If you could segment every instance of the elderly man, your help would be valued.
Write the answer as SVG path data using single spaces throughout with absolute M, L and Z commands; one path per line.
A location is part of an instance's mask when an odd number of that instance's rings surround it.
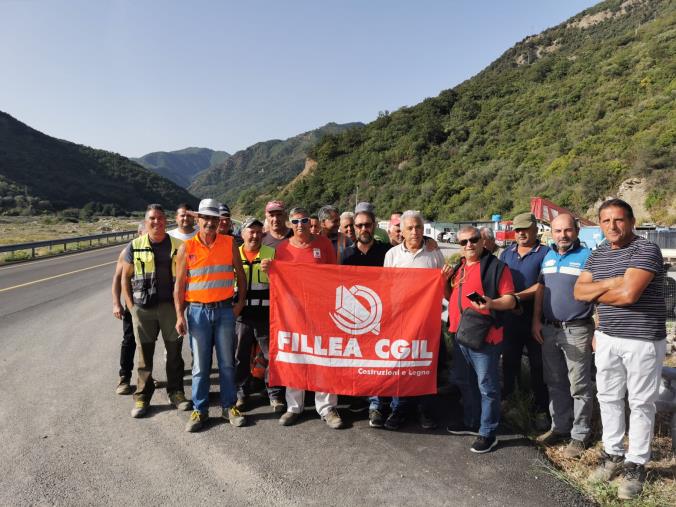
M 517 243 L 502 252 L 499 259 L 510 267 L 515 289 L 523 301 L 523 314 L 507 313 L 504 317 L 503 369 L 504 381 L 503 397 L 507 399 L 513 392 L 521 371 L 521 363 L 524 345 L 527 349 L 530 369 L 530 382 L 534 397 L 535 413 L 535 428 L 541 431 L 549 430 L 550 424 L 548 412 L 548 393 L 543 378 L 542 351 L 541 345 L 532 336 L 533 299 L 536 290 L 527 290 L 535 285 L 538 280 L 542 261 L 549 251 L 548 247 L 540 244 L 537 235 L 537 221 L 532 213 L 523 213 L 515 217 L 513 223 Z
M 454 339 L 454 367 L 462 395 L 463 409 L 463 422 L 451 425 L 446 430 L 455 435 L 473 435 L 477 436 L 470 449 L 473 453 L 487 453 L 498 444 L 496 433 L 500 418 L 500 390 L 499 367 L 500 347 L 503 337 L 501 313 L 518 305 L 518 299 L 513 295 L 514 289 L 510 270 L 492 254 L 484 249 L 483 240 L 478 229 L 469 225 L 460 229 L 457 236 L 463 258 L 455 270 L 446 264 L 441 272 L 449 282 L 446 287 L 446 296 L 449 302 L 449 332 L 456 333 L 463 318 L 468 318 L 468 312 L 476 311 L 492 318 L 492 322 L 479 348 L 473 348 Z M 475 302 L 468 296 L 474 292 L 484 298 Z
M 265 213 L 268 229 L 263 238 L 262 244 L 270 247 L 275 248 L 284 240 L 293 236 L 293 230 L 286 226 L 288 217 L 285 205 L 282 201 L 274 200 L 267 203 L 265 209 Z
M 388 234 L 391 246 L 396 246 L 400 244 L 403 240 L 401 230 L 401 212 L 396 212 L 391 214 L 388 226 Z
M 132 393 L 131 381 L 136 345 L 131 314 L 127 308 L 121 305 L 122 278 L 126 248 L 124 248 L 119 254 L 115 272 L 112 281 L 113 316 L 118 319 L 122 320 L 123 326 L 123 337 L 121 342 L 119 380 L 116 389 L 116 394 L 121 395 L 127 395 Z M 138 225 L 137 232 L 137 236 L 143 235 L 145 231 L 145 226 L 143 222 Z
M 290 213 L 290 217 L 294 236 L 281 242 L 276 250 L 275 260 L 301 263 L 336 264 L 336 255 L 330 241 L 325 236 L 315 236 L 309 232 L 309 213 L 303 208 L 293 208 Z M 315 392 L 315 405 L 317 412 L 330 428 L 338 429 L 343 427 L 343 422 L 336 408 L 337 404 L 337 394 Z M 280 417 L 279 424 L 283 426 L 289 426 L 295 423 L 304 409 L 305 390 L 287 387 L 286 392 L 287 412 Z M 270 260 L 261 267 L 267 270 Z
M 262 244 L 263 232 L 263 222 L 253 217 L 247 217 L 242 224 L 241 229 L 243 245 L 239 247 L 239 255 L 242 262 L 247 283 L 246 298 L 246 305 L 236 321 L 237 348 L 236 353 L 237 366 L 236 381 L 238 389 L 237 396 L 237 407 L 243 409 L 247 399 L 246 384 L 250 374 L 250 363 L 253 346 L 257 341 L 266 362 L 269 360 L 269 280 L 267 274 L 261 271 L 261 263 L 274 258 L 276 249 Z M 268 383 L 268 370 L 266 366 L 265 379 L 270 405 L 275 413 L 285 412 L 283 388 L 278 387 L 270 387 Z M 240 290 L 235 297 L 240 301 Z
M 585 302 L 575 301 L 573 293 L 575 284 L 591 251 L 581 246 L 578 237 L 579 227 L 571 214 L 561 214 L 551 221 L 552 236 L 556 244 L 556 250 L 550 250 L 543 260 L 535 298 L 532 328 L 534 338 L 542 344 L 544 371 L 544 379 L 548 388 L 550 400 L 551 429 L 537 439 L 545 445 L 554 445 L 571 438 L 563 453 L 566 458 L 578 458 L 584 450 L 591 434 L 591 422 L 593 402 L 591 363 L 592 365 L 592 339 L 594 331 L 593 305 Z
M 182 241 L 185 241 L 193 237 L 197 232 L 194 226 L 195 222 L 194 216 L 191 214 L 192 208 L 189 203 L 182 203 L 178 205 L 175 218 L 177 224 L 177 228 L 167 231 L 167 234 Z
M 633 233 L 635 219 L 631 206 L 621 199 L 610 199 L 599 207 L 599 222 L 607 241 L 596 249 L 588 259 L 574 289 L 575 299 L 598 304 L 599 326 L 595 333 L 595 355 L 597 391 L 603 429 L 603 449 L 600 467 L 590 476 L 594 481 L 609 480 L 621 470 L 623 477 L 618 489 L 618 498 L 633 499 L 641 493 L 645 477 L 645 465 L 650 458 L 655 415 L 655 402 L 658 392 L 666 345 L 663 259 L 659 246 Z M 625 393 L 630 407 L 628 442 L 626 455 L 624 446 L 625 426 Z
M 137 389 L 134 395 L 135 405 L 130 415 L 136 418 L 145 416 L 155 388 L 152 376 L 154 351 L 158 334 L 161 331 L 167 355 L 166 360 L 167 390 L 170 403 L 180 410 L 190 410 L 191 404 L 184 396 L 183 379 L 182 336 L 175 330 L 176 318 L 173 302 L 173 281 L 176 274 L 175 256 L 182 242 L 166 234 L 166 215 L 160 204 L 152 204 L 147 207 L 145 218 L 145 228 L 147 233 L 133 240 L 126 249 L 122 277 L 122 289 L 126 305 L 131 314 L 138 353 L 137 375 L 138 379 Z
M 342 264 L 345 249 L 353 245 L 352 241 L 344 234 L 339 231 L 340 220 L 338 210 L 333 206 L 327 205 L 319 209 L 318 216 L 322 229 L 322 235 L 328 238 L 331 242 L 337 257 L 338 263 Z
M 425 247 L 423 239 L 423 218 L 419 211 L 408 210 L 402 214 L 401 221 L 403 240 L 401 244 L 390 249 L 386 254 L 384 262 L 384 267 L 413 268 L 426 268 L 441 269 L 445 262 L 444 258 L 439 249 L 430 250 Z M 414 397 L 393 397 L 391 405 L 391 413 L 384 423 L 385 429 L 396 430 L 405 422 L 408 409 L 415 405 L 419 405 L 419 421 L 423 429 L 432 429 L 436 427 L 436 423 L 432 418 L 430 412 L 431 396 L 423 396 L 418 400 Z
M 354 223 L 354 213 L 348 211 L 344 211 L 340 216 L 340 223 L 339 230 L 352 241 L 352 243 L 356 242 L 356 237 Z
M 198 206 L 199 233 L 180 247 L 176 257 L 177 276 L 174 291 L 175 310 L 177 315 L 176 330 L 182 336 L 189 331 L 193 354 L 192 389 L 194 409 L 184 430 L 191 432 L 201 430 L 209 416 L 208 405 L 212 356 L 215 348 L 218 364 L 222 416 L 234 426 L 239 427 L 245 425 L 245 418 L 236 407 L 235 366 L 235 318 L 240 315 L 246 302 L 247 283 L 238 250 L 231 235 L 218 234 L 219 220 L 219 203 L 212 199 L 203 199 Z M 235 278 L 240 292 L 240 300 L 233 305 Z
M 492 228 L 485 226 L 479 229 L 484 245 L 484 249 L 493 254 L 497 252 L 498 248 L 495 239 L 494 233 Z

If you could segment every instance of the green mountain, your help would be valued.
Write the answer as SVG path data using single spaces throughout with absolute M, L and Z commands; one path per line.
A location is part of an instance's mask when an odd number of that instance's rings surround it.
M 304 169 L 307 152 L 325 136 L 337 134 L 364 126 L 360 123 L 340 124 L 330 123 L 322 127 L 285 140 L 271 140 L 255 144 L 232 155 L 224 161 L 199 174 L 188 188 L 194 195 L 219 199 L 238 210 L 248 213 L 260 212 L 261 204 L 279 191 Z
M 159 203 L 173 210 L 178 203 L 184 201 L 196 204 L 196 198 L 172 182 L 115 153 L 99 150 L 50 137 L 22 123 L 4 112 L 0 112 L 0 213 L 28 213 L 59 210 L 67 208 L 86 208 L 111 214 L 125 211 L 144 210 L 148 203 Z
M 492 213 L 512 214 L 528 209 L 530 196 L 543 196 L 582 214 L 587 213 L 597 200 L 616 193 L 621 182 L 631 177 L 644 181 L 647 189 L 643 203 L 655 221 L 676 222 L 676 117 L 674 103 L 676 96 L 676 2 L 664 0 L 605 1 L 544 32 L 522 40 L 476 76 L 417 105 L 383 113 L 366 127 L 326 137 L 308 153 L 317 165 L 279 194 L 291 204 L 303 204 L 313 209 L 328 202 L 347 208 L 354 203 L 358 186 L 358 200 L 371 200 L 384 217 L 393 209 L 419 209 L 431 219 L 489 218 Z
M 221 151 L 216 151 L 205 148 L 190 147 L 185 149 L 168 152 L 163 151 L 150 153 L 139 158 L 131 158 L 136 162 L 156 173 L 174 182 L 184 188 L 189 187 L 196 175 L 214 165 L 221 163 L 230 156 L 227 152 Z

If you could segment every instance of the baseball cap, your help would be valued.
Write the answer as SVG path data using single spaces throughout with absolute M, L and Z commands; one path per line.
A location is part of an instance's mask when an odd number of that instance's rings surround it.
M 356 205 L 354 212 L 355 215 L 359 213 L 368 213 L 374 215 L 375 215 L 375 208 L 371 203 L 367 202 L 361 202 Z
M 255 225 L 263 227 L 263 222 L 257 218 L 252 216 L 247 216 L 244 220 L 241 225 L 241 229 L 245 229 Z
M 392 214 L 390 218 L 389 224 L 393 226 L 395 226 L 400 225 L 401 221 L 400 216 L 399 214 Z
M 219 216 L 230 216 L 231 212 L 230 213 L 230 208 L 226 205 L 228 204 L 220 204 L 219 207 Z
M 266 212 L 279 211 L 285 211 L 285 205 L 282 201 L 278 200 L 272 200 L 274 201 L 269 201 L 266 205 L 265 210 Z
M 531 213 L 527 212 L 515 216 L 514 220 L 512 225 L 513 229 L 525 229 L 529 228 L 536 223 L 536 217 Z

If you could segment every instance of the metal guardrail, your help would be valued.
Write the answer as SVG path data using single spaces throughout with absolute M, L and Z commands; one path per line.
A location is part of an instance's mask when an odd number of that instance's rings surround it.
M 635 232 L 641 236 L 657 244 L 661 249 L 676 249 L 676 230 L 672 229 L 666 230 L 640 230 L 640 229 Z
M 65 252 L 67 249 L 67 245 L 72 244 L 89 243 L 89 247 L 93 247 L 96 241 L 100 246 L 104 239 L 106 244 L 110 243 L 110 239 L 118 238 L 124 240 L 131 240 L 137 233 L 136 229 L 131 231 L 112 232 L 86 236 L 74 237 L 17 244 L 0 245 L 0 253 L 13 253 L 19 251 L 31 250 L 31 258 L 35 258 L 37 248 L 44 248 L 46 247 L 50 249 L 55 246 L 63 245 Z

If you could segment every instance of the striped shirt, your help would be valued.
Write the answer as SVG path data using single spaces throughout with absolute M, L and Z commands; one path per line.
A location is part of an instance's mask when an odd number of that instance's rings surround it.
M 654 277 L 645 289 L 636 303 L 626 306 L 615 306 L 599 303 L 598 308 L 600 323 L 599 330 L 614 337 L 657 341 L 666 338 L 666 310 L 664 298 L 664 276 L 663 259 L 659 246 L 639 236 L 635 236 L 629 244 L 619 249 L 611 249 L 610 243 L 604 243 L 593 252 L 585 264 L 584 270 L 591 273 L 593 282 L 614 277 L 623 276 L 626 270 L 630 268 L 642 269 L 654 273 Z

